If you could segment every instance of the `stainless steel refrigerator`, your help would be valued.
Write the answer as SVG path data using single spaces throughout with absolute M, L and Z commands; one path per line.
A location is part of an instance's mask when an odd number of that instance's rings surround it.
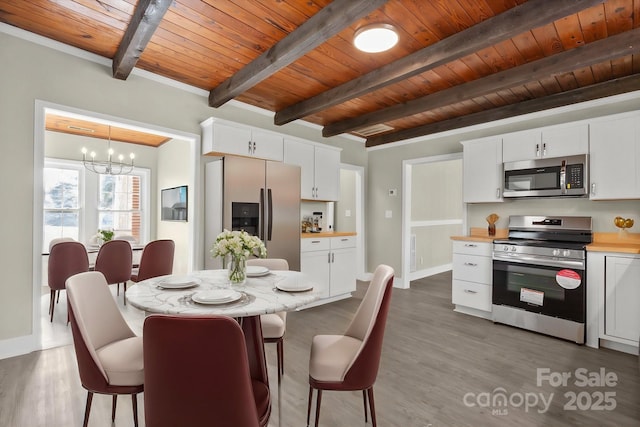
M 288 261 L 290 270 L 300 270 L 300 167 L 272 161 L 232 156 L 225 157 L 206 164 L 205 173 L 205 268 L 222 268 L 221 260 L 212 259 L 209 251 L 218 233 L 225 229 L 231 230 L 242 229 L 261 238 L 267 247 L 267 258 L 283 258 Z

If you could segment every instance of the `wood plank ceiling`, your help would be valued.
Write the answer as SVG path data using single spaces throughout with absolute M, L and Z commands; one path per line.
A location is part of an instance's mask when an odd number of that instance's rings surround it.
M 208 104 L 216 108 L 233 98 L 274 112 L 278 126 L 299 118 L 323 126 L 323 136 L 350 133 L 366 137 L 368 147 L 521 114 L 640 89 L 640 0 L 333 0 L 112 0 L 22 1 L 0 0 L 0 21 L 114 60 L 114 76 L 125 80 L 134 66 L 211 92 Z M 388 52 L 370 54 L 360 52 L 351 44 L 354 32 L 368 23 L 388 23 L 399 31 L 400 42 Z

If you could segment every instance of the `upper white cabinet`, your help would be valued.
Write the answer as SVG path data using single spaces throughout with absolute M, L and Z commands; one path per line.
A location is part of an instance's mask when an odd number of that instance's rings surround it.
M 629 114 L 615 115 L 592 120 L 590 124 L 590 180 L 591 184 L 590 199 L 595 200 L 620 199 L 640 199 L 640 111 Z
M 555 126 L 546 128 L 541 128 L 511 133 L 503 135 L 503 161 L 507 162 L 545 158 L 550 158 L 570 156 L 588 153 L 589 147 L 589 129 L 587 123 L 575 123 L 575 124 Z
M 210 118 L 201 123 L 202 131 L 202 154 L 231 154 L 277 161 L 283 161 L 283 136 L 277 133 L 268 131 L 218 119 Z
M 473 140 L 463 141 L 463 198 L 465 203 L 495 202 L 499 202 L 503 201 L 502 194 L 503 171 L 502 156 L 503 149 L 502 144 L 502 138 L 497 136 Z
M 340 150 L 336 148 L 322 146 L 291 139 L 284 139 L 284 163 L 297 165 L 301 167 L 301 198 L 310 200 L 335 201 L 339 199 L 340 155 Z

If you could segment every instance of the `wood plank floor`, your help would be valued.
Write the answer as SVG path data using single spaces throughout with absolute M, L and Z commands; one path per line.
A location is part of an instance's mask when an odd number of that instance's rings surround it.
M 451 302 L 450 272 L 413 282 L 411 290 L 394 290 L 375 395 L 379 426 L 410 427 L 467 426 L 598 426 L 625 427 L 640 426 L 640 374 L 638 357 L 609 350 L 597 350 L 453 312 Z M 81 425 L 86 394 L 80 385 L 72 346 L 65 346 L 0 361 L 0 427 L 68 427 Z M 285 347 L 285 372 L 279 401 L 276 382 L 272 380 L 274 403 L 270 426 L 300 427 L 306 425 L 306 411 L 309 346 L 312 336 L 319 333 L 342 333 L 356 309 L 367 286 L 360 283 L 353 299 L 289 314 Z M 364 425 L 361 394 L 357 392 L 324 392 L 320 425 L 330 427 Z M 110 426 L 110 397 L 96 395 L 89 424 L 93 427 Z M 602 370 L 617 377 L 616 385 L 600 386 L 593 383 L 580 387 L 575 374 L 578 368 L 594 376 Z M 120 398 L 115 426 L 133 426 L 130 399 Z M 551 373 L 571 373 L 566 386 L 543 381 L 538 385 L 537 369 L 547 369 Z M 275 345 L 266 345 L 271 379 L 275 377 Z M 492 400 L 501 395 L 507 398 L 506 406 Z M 140 397 L 140 419 L 143 426 L 143 403 Z M 140 316 L 132 316 L 134 324 Z

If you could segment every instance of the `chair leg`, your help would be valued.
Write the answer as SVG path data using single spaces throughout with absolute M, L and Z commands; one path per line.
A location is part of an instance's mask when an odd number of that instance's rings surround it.
M 85 414 L 84 418 L 83 427 L 87 427 L 89 418 L 93 394 L 92 392 L 88 391 L 86 405 L 85 410 Z
M 127 281 L 123 282 L 123 297 L 124 305 L 126 305 L 126 297 Z
M 284 350 L 283 345 L 283 339 L 281 338 L 277 343 L 277 358 L 278 372 L 278 376 L 279 378 L 283 376 L 284 374 L 284 359 L 283 354 Z
M 377 426 L 376 421 L 375 408 L 374 399 L 373 386 L 367 390 L 370 410 L 372 423 L 372 427 L 376 427 Z
M 55 297 L 56 291 L 52 289 L 50 292 L 50 304 L 49 309 L 50 319 L 51 323 L 53 320 L 53 316 L 55 305 Z
M 307 422 L 306 426 L 309 427 L 310 420 L 311 406 L 313 394 L 313 389 L 310 385 L 309 388 L 308 406 L 307 411 Z
M 367 394 L 366 390 L 362 390 L 363 398 L 364 410 L 365 420 L 365 424 L 366 424 L 368 420 L 367 407 Z
M 59 303 L 60 292 L 61 294 L 60 290 L 58 290 L 56 291 L 57 295 L 57 298 L 56 303 Z
M 317 392 L 316 405 L 316 412 L 315 423 L 315 427 L 318 427 L 319 423 L 319 418 L 320 410 L 322 395 L 322 390 L 320 389 L 319 388 Z
M 112 422 L 116 421 L 115 420 L 116 411 L 117 401 L 117 396 L 115 393 L 112 397 Z
M 117 288 L 117 295 L 119 295 L 120 283 L 118 283 L 116 284 Z
M 137 398 L 137 394 L 132 394 L 132 401 L 133 413 L 134 423 L 134 427 L 138 427 L 138 415 Z

